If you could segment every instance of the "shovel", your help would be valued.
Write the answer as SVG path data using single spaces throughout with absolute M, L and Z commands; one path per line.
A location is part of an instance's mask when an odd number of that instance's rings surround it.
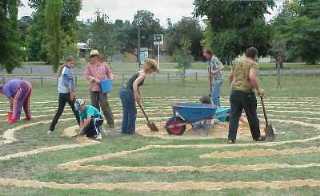
M 147 123 L 147 125 L 152 132 L 159 132 L 159 130 L 157 126 L 152 122 L 150 122 L 149 118 L 144 110 L 144 109 L 140 103 L 138 104 L 142 112 L 146 119 Z
M 265 131 L 266 139 L 266 140 L 271 141 L 273 141 L 275 139 L 275 135 L 274 130 L 271 123 L 268 121 L 267 112 L 265 106 L 264 99 L 261 95 L 260 99 L 261 97 L 261 102 L 263 110 L 265 121 L 266 122 L 266 126 L 264 130 Z

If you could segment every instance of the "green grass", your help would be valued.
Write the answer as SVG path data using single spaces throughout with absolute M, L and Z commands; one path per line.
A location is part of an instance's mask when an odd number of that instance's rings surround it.
M 103 139 L 102 143 L 98 145 L 46 153 L 4 161 L 0 161 L 0 178 L 15 178 L 25 180 L 29 179 L 47 182 L 70 183 L 111 183 L 136 181 L 140 182 L 153 181 L 159 182 L 196 181 L 256 181 L 260 180 L 269 181 L 304 179 L 311 179 L 320 180 L 320 171 L 318 167 L 299 169 L 279 169 L 262 171 L 232 172 L 180 172 L 176 173 L 126 172 L 66 171 L 55 168 L 60 164 L 84 158 L 130 150 L 134 150 L 150 144 L 164 145 L 225 144 L 225 139 L 209 138 L 205 140 L 196 139 L 187 141 L 179 140 L 164 140 L 157 138 L 149 138 L 138 136 L 109 135 Z M 301 154 L 286 156 L 281 156 L 223 159 L 200 159 L 199 156 L 207 153 L 216 152 L 262 149 L 272 149 L 279 150 L 297 148 L 319 147 L 319 140 L 306 143 L 297 143 L 268 147 L 238 147 L 214 148 L 152 149 L 130 154 L 126 156 L 107 160 L 87 163 L 95 165 L 128 166 L 134 167 L 143 166 L 177 166 L 181 165 L 200 166 L 219 164 L 231 165 L 236 164 L 241 165 L 275 163 L 301 164 L 320 163 L 320 153 Z M 288 76 L 283 77 L 281 89 L 276 88 L 276 77 L 262 77 L 261 82 L 267 93 L 267 100 L 268 104 L 282 101 L 281 105 L 269 105 L 271 119 L 296 120 L 313 124 L 319 124 L 317 119 L 303 119 L 307 118 L 319 118 L 319 114 L 290 113 L 290 111 L 307 111 L 320 112 L 319 98 L 307 102 L 312 105 L 295 104 L 291 102 L 296 98 L 301 102 L 309 100 L 302 97 L 320 97 L 319 88 L 320 78 L 313 76 Z M 171 196 L 182 195 L 282 195 L 319 195 L 319 189 L 305 187 L 286 190 L 282 189 L 278 190 L 268 189 L 261 190 L 251 189 L 239 190 L 235 189 L 216 191 L 187 191 L 177 192 L 173 191 L 155 192 L 106 191 L 92 190 L 63 190 L 0 187 L 0 195 L 98 195 L 167 195 Z M 153 98 L 145 98 L 147 109 L 163 111 L 163 117 L 169 117 L 170 111 L 165 112 L 175 101 L 166 97 L 174 96 L 187 101 L 197 101 L 197 97 L 208 94 L 208 85 L 205 79 L 194 80 L 190 78 L 183 82 L 179 80 L 163 81 L 150 78 L 146 82 L 142 92 L 147 97 L 162 97 L 161 99 Z M 56 132 L 50 136 L 45 135 L 49 124 L 45 124 L 27 128 L 16 133 L 19 141 L 12 144 L 0 146 L 0 156 L 31 150 L 41 147 L 54 146 L 62 144 L 75 144 L 74 140 L 60 136 L 61 131 L 65 128 L 75 125 L 75 120 L 58 124 Z M 32 100 L 34 111 L 33 115 L 47 114 L 48 116 L 31 121 L 36 122 L 40 120 L 50 120 L 54 112 L 48 112 L 47 108 L 56 106 L 56 103 L 42 104 L 36 105 L 36 101 L 55 101 L 57 96 L 55 83 L 47 81 L 42 89 L 39 83 L 35 82 Z M 273 126 L 282 133 L 277 136 L 277 141 L 309 138 L 319 135 L 319 131 L 312 127 L 306 127 L 298 124 L 273 122 Z M 121 114 L 118 92 L 121 85 L 121 81 L 116 81 L 114 91 L 109 95 L 112 99 L 111 104 L 116 114 Z M 88 97 L 86 82 L 79 81 L 78 93 L 80 97 Z M 228 96 L 230 89 L 225 82 L 223 89 L 223 104 L 228 106 Z M 4 134 L 4 131 L 17 125 L 10 126 L 0 121 L 0 134 Z M 7 105 L 0 103 L 0 110 L 7 110 Z M 239 143 L 250 143 L 252 141 L 240 140 Z M 6 102 L 4 98 L 0 96 L 0 102 Z M 66 115 L 62 118 L 72 118 L 72 115 Z M 151 114 L 151 117 L 157 117 L 157 114 Z M 19 126 L 26 122 L 19 122 Z M 0 120 L 6 119 L 0 116 Z

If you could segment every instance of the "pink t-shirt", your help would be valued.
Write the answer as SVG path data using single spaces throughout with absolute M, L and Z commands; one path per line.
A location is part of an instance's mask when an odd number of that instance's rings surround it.
M 95 82 L 91 82 L 89 77 L 93 77 L 99 80 L 111 79 L 112 70 L 110 68 L 106 63 L 100 63 L 95 65 L 89 63 L 86 67 L 84 72 L 86 79 L 90 82 L 89 87 L 90 91 L 95 92 L 99 92 L 100 90 L 100 85 Z

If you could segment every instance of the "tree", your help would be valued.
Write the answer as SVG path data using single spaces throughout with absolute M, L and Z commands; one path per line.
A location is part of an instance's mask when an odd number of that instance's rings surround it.
M 46 30 L 46 34 L 47 50 L 48 60 L 53 66 L 54 71 L 57 71 L 58 67 L 59 67 L 60 61 L 62 54 L 62 37 L 61 20 L 63 3 L 62 0 L 56 0 L 54 1 L 47 1 L 46 3 L 45 12 Z
M 108 56 L 112 56 L 117 48 L 116 41 L 115 33 L 111 21 L 110 21 L 108 16 L 104 13 L 97 11 L 96 14 L 96 20 L 92 23 L 91 30 L 91 38 L 90 36 L 91 43 L 91 47 L 99 50 L 103 55 Z
M 136 44 L 139 41 L 137 40 L 138 34 L 138 28 L 140 28 L 141 34 L 141 45 L 142 47 L 153 48 L 154 34 L 158 34 L 163 32 L 162 28 L 161 27 L 159 19 L 155 18 L 154 14 L 152 12 L 145 10 L 138 10 L 134 17 L 133 23 L 132 23 L 134 27 L 133 30 L 132 35 Z
M 319 11 L 320 7 L 320 1 L 300 0 L 296 0 L 292 1 L 287 1 L 284 3 L 284 7 L 282 11 L 272 23 L 273 28 L 274 32 L 273 39 L 279 42 L 279 41 L 284 42 L 284 47 L 287 52 L 286 53 L 289 60 L 295 60 L 300 57 L 309 64 L 316 64 L 320 57 L 320 15 Z
M 183 17 L 179 22 L 173 25 L 172 26 L 171 21 L 169 21 L 171 25 L 168 26 L 168 29 L 165 37 L 167 50 L 170 55 L 173 55 L 176 50 L 181 47 L 184 42 L 183 39 L 187 39 L 190 40 L 191 44 L 190 49 L 191 47 L 191 52 L 192 56 L 196 59 L 199 59 L 201 52 L 202 48 L 201 45 L 201 41 L 203 38 L 203 33 L 201 29 L 201 27 L 198 20 L 190 17 Z
M 192 66 L 193 57 L 192 57 L 190 49 L 191 45 L 191 41 L 189 40 L 185 37 L 183 37 L 180 44 L 181 46 L 181 48 L 177 48 L 174 54 L 177 64 L 177 68 L 181 70 L 183 75 L 183 80 L 185 79 L 186 71 L 186 70 Z
M 194 0 L 195 10 L 195 16 L 206 16 L 208 19 L 207 23 L 208 27 L 205 34 L 205 42 L 206 46 L 212 48 L 215 52 L 224 62 L 228 64 L 238 55 L 243 53 L 245 49 L 251 46 L 257 47 L 261 55 L 266 55 L 271 45 L 271 30 L 270 26 L 266 24 L 264 15 L 269 13 L 267 9 L 274 6 L 274 0 L 258 1 L 233 1 L 211 0 Z
M 4 67 L 8 73 L 12 73 L 15 67 L 19 67 L 21 58 L 21 50 L 19 41 L 17 17 L 18 13 L 18 6 L 20 1 L 16 0 L 11 0 L 9 1 L 0 1 L 0 46 L 1 50 L 0 55 L 0 67 Z
M 77 16 L 79 15 L 81 8 L 81 0 L 63 0 L 63 7 L 61 19 L 61 26 L 63 33 L 62 32 L 62 37 L 63 43 L 62 41 L 63 46 L 62 47 L 64 56 L 68 56 L 73 55 L 73 56 L 77 53 L 77 49 L 76 45 L 77 41 L 77 33 L 78 29 Z
M 116 35 L 117 44 L 119 48 L 120 52 L 129 52 L 133 53 L 138 43 L 133 41 L 137 39 L 136 37 L 135 28 L 129 21 L 116 20 L 113 25 L 114 31 Z
M 59 0 L 58 2 L 54 2 L 47 0 L 29 0 L 29 6 L 35 10 L 32 15 L 32 25 L 28 36 L 27 37 L 27 44 L 28 56 L 30 60 L 42 60 L 48 62 L 52 61 L 48 55 L 47 32 L 47 27 L 51 26 L 46 22 L 46 16 L 49 14 L 59 14 L 55 13 L 46 12 L 47 4 L 57 3 L 61 4 L 60 7 L 59 17 L 60 19 L 59 23 L 60 33 L 59 32 L 60 40 L 60 48 L 61 50 L 59 56 L 66 55 L 74 55 L 76 51 L 77 32 L 78 28 L 78 24 L 76 19 L 80 12 L 81 6 L 81 0 Z M 50 11 L 53 12 L 53 10 Z

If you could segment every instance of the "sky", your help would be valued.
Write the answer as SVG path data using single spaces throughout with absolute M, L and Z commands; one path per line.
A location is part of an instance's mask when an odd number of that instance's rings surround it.
M 95 13 L 98 9 L 104 12 L 109 16 L 111 20 L 119 19 L 132 21 L 133 17 L 138 10 L 144 9 L 149 10 L 155 14 L 155 17 L 160 19 L 161 25 L 166 26 L 167 22 L 167 18 L 171 18 L 172 22 L 176 22 L 180 20 L 183 16 L 192 16 L 193 8 L 193 0 L 82 0 L 82 9 L 80 14 L 79 19 L 82 20 L 92 19 Z M 32 14 L 32 9 L 27 6 L 29 0 L 22 0 L 23 5 L 19 10 L 19 17 Z M 269 20 L 275 15 L 277 11 L 273 10 L 271 15 L 266 16 L 267 20 Z M 279 2 L 283 0 L 281 0 L 275 0 Z

